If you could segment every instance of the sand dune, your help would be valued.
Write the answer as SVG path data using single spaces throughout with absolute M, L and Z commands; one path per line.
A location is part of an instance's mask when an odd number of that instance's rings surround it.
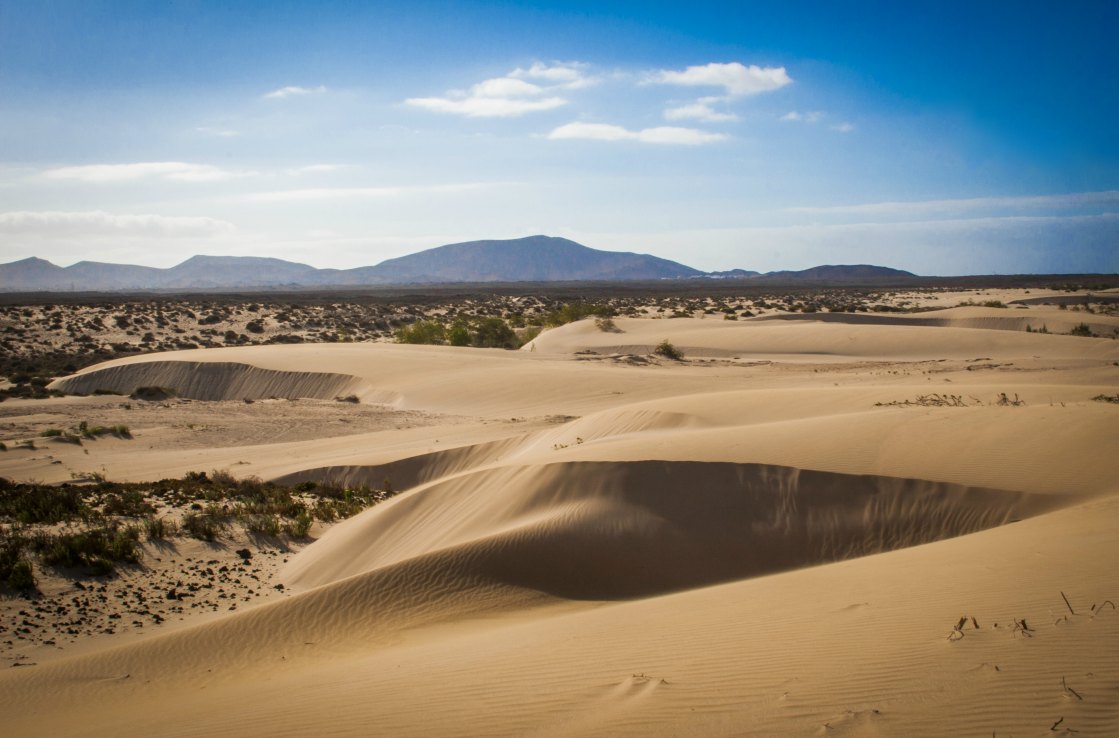
M 91 452 L 92 461 L 141 479 L 200 460 L 271 478 L 376 486 L 387 480 L 403 493 L 329 530 L 279 573 L 293 596 L 134 643 L 0 673 L 0 706 L 12 735 L 694 735 L 1054 735 L 1119 735 L 1119 598 L 1119 405 L 1095 399 L 1119 388 L 1119 343 L 1110 339 L 1026 333 L 1022 322 L 1052 307 L 1020 311 L 965 307 L 919 316 L 798 316 L 789 320 L 617 319 L 618 334 L 584 321 L 548 331 L 520 352 L 368 344 L 271 346 L 181 352 L 117 361 L 58 382 L 71 391 L 161 385 L 204 400 L 358 394 L 364 406 L 384 402 L 384 428 L 228 448 L 178 449 L 186 431 L 153 424 Z M 88 414 L 104 407 L 87 398 L 3 409 L 30 428 L 69 401 Z M 10 452 L 0 462 L 6 477 L 49 470 L 43 452 Z M 657 358 L 650 351 L 665 338 L 686 351 L 684 363 Z M 180 403 L 164 411 L 211 418 L 207 403 Z M 48 454 L 71 469 L 87 455 L 61 447 Z M 395 428 L 399 412 L 425 413 L 423 423 Z
M 272 397 L 329 399 L 364 389 L 363 383 L 356 377 L 336 373 L 275 371 L 237 363 L 209 363 L 185 361 L 148 361 L 94 369 L 56 381 L 51 387 L 65 393 L 83 395 L 100 391 L 130 394 L 143 387 L 171 388 L 178 397 L 202 400 L 262 399 Z

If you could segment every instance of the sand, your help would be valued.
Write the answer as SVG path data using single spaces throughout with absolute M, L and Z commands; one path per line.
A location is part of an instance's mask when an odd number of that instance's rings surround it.
M 1119 340 L 1070 336 L 1057 307 L 1036 305 L 1012 309 L 965 307 L 923 314 L 765 316 L 749 320 L 619 318 L 613 333 L 585 320 L 545 332 L 521 351 L 371 344 L 250 346 L 153 354 L 94 366 L 56 384 L 65 391 L 131 390 L 140 385 L 175 387 L 179 398 L 152 403 L 111 396 L 2 403 L 9 452 L 0 455 L 0 476 L 57 481 L 98 470 L 112 479 L 145 480 L 212 468 L 270 479 L 378 485 L 387 478 L 401 494 L 329 529 L 260 576 L 286 589 L 235 612 L 213 612 L 126 638 L 105 637 L 0 673 L 0 720 L 7 735 L 746 736 L 1117 735 L 1119 716 L 1119 405 L 1092 398 L 1119 393 Z M 129 417 L 133 438 L 16 450 L 12 443 L 50 425 Z M 1114 316 L 1076 314 L 1101 334 L 1119 328 Z M 683 362 L 651 353 L 665 339 L 684 351 Z

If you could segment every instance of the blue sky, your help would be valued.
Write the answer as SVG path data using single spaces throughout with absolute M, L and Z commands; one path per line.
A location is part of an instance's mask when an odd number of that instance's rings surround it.
M 196 253 L 274 256 L 324 267 L 355 267 L 449 242 L 540 234 L 565 236 L 597 248 L 651 253 L 705 269 L 786 269 L 825 263 L 877 263 L 929 274 L 1119 271 L 1119 50 L 1119 2 L 927 3 L 684 3 L 68 2 L 0 0 L 0 261 L 38 255 L 64 265 L 83 259 L 170 266 Z

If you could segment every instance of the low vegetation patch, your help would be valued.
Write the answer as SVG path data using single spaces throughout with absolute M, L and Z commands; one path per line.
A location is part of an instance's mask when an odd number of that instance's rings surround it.
M 663 340 L 654 350 L 653 353 L 659 356 L 676 361 L 680 361 L 684 359 L 684 353 L 667 340 Z
M 226 471 L 191 472 L 181 479 L 167 479 L 151 483 L 119 483 L 100 480 L 93 484 L 63 484 L 15 483 L 0 477 L 0 585 L 10 591 L 29 591 L 35 588 L 34 565 L 64 569 L 77 569 L 94 576 L 112 574 L 118 566 L 140 563 L 143 553 L 142 540 L 159 541 L 183 537 L 213 542 L 222 539 L 236 526 L 252 534 L 273 538 L 308 539 L 316 522 L 330 523 L 350 517 L 396 494 L 387 479 L 380 489 L 335 487 L 308 482 L 292 486 L 262 481 L 256 478 L 236 479 Z

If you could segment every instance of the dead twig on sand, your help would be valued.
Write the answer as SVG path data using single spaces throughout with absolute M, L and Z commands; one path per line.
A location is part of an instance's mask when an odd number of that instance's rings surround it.
M 1067 597 L 1062 590 L 1060 593 L 1065 602 L 1065 603 L 1069 610 L 1070 614 L 1074 615 L 1076 614 L 1071 605 Z
M 1062 675 L 1062 685 L 1066 693 L 1074 695 L 1078 700 L 1083 701 L 1083 697 L 1074 689 L 1068 686 L 1066 681 L 1066 677 Z

